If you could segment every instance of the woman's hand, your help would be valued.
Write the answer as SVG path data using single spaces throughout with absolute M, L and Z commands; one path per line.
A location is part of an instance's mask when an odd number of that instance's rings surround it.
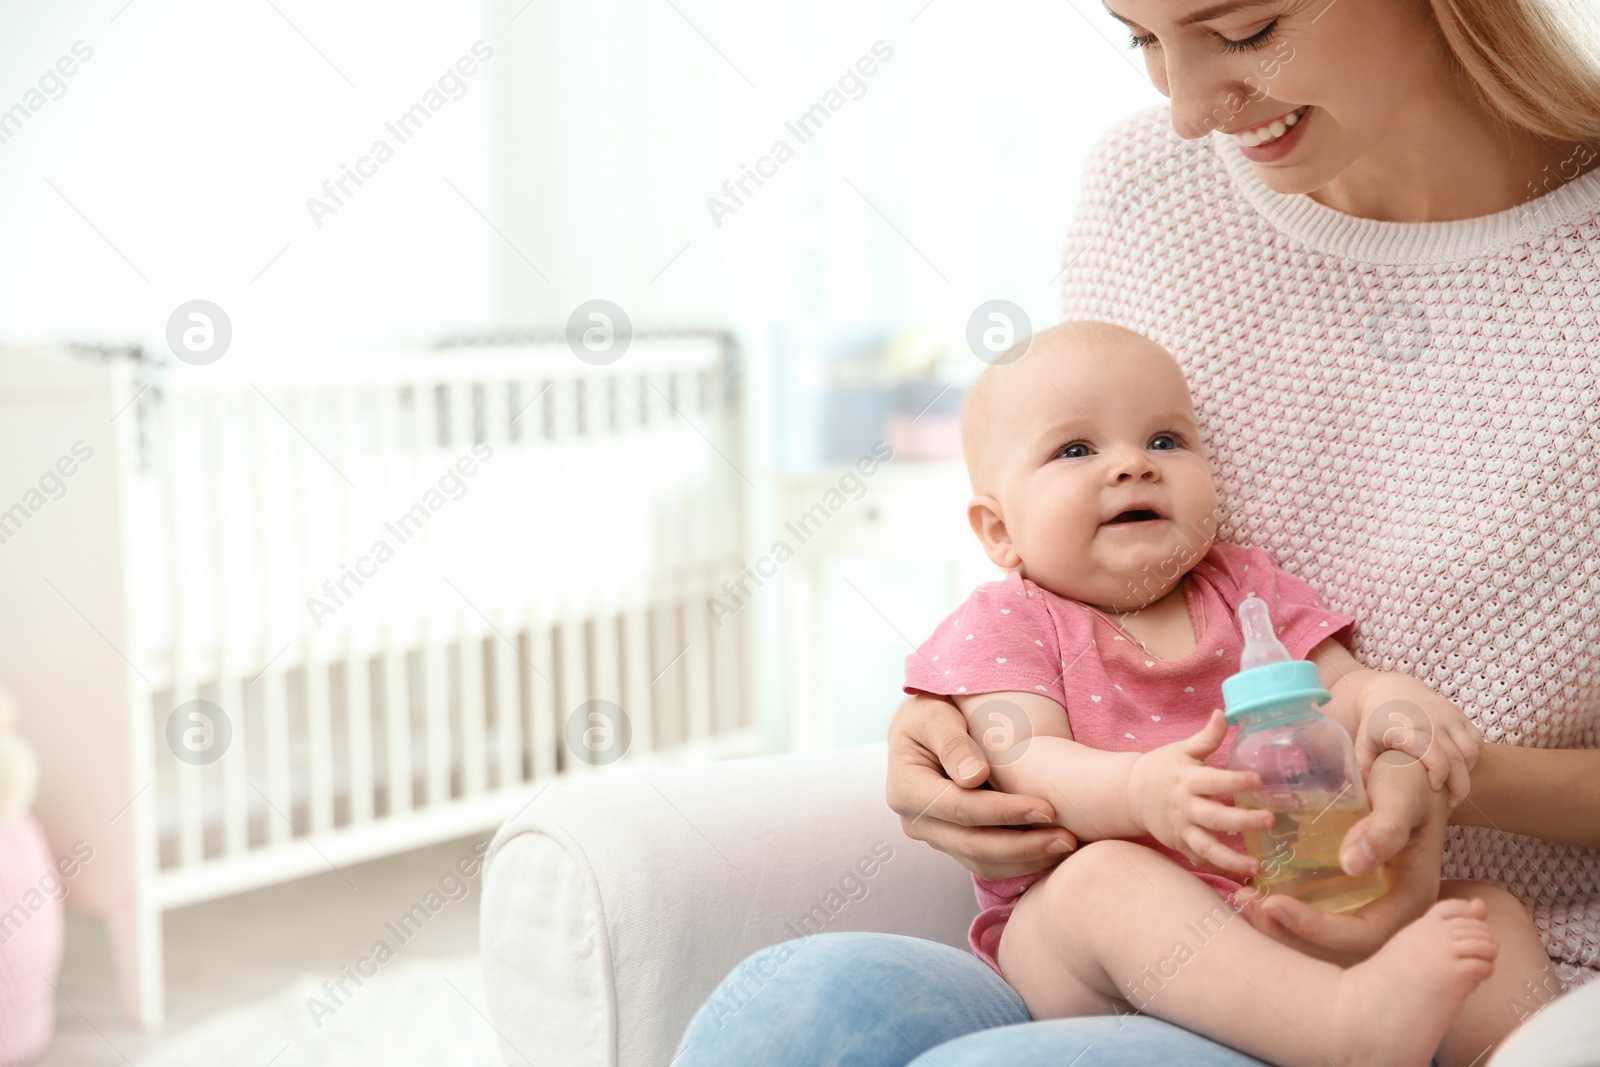
M 1053 807 L 1043 799 L 978 788 L 988 779 L 990 769 L 979 746 L 969 738 L 965 716 L 949 700 L 925 695 L 909 697 L 898 708 L 889 728 L 886 794 L 888 805 L 901 816 L 904 833 L 950 855 L 979 876 L 991 880 L 1039 872 L 1054 866 L 1078 844 L 1070 831 L 1050 824 L 1055 816 Z
M 1381 947 L 1395 932 L 1423 914 L 1437 900 L 1449 795 L 1431 788 L 1425 769 L 1407 754 L 1389 750 L 1375 760 L 1367 785 L 1373 813 L 1352 827 L 1341 846 L 1341 865 L 1352 875 L 1366 874 L 1387 862 L 1389 889 L 1383 897 L 1354 912 L 1328 915 L 1281 894 L 1262 897 L 1247 889 L 1238 895 L 1247 902 L 1241 913 L 1259 930 L 1310 955 L 1344 965 L 1361 961 Z

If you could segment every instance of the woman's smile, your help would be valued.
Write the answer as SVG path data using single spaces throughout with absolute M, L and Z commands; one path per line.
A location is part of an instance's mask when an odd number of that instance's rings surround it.
M 1290 128 L 1294 127 L 1309 109 L 1311 105 L 1303 105 L 1273 119 L 1240 130 L 1226 131 L 1241 147 L 1253 147 L 1269 144 L 1282 137 Z

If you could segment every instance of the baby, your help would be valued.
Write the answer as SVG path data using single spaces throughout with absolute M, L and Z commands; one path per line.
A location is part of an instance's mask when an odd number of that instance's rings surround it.
M 1053 798 L 1059 823 L 1087 844 L 1050 873 L 976 882 L 982 910 L 969 932 L 973 950 L 1019 992 L 1035 1019 L 1143 1010 L 1276 1064 L 1427 1064 L 1430 1056 L 1465 1067 L 1514 1028 L 1524 980 L 1540 981 L 1547 958 L 1529 916 L 1507 893 L 1471 883 L 1443 883 L 1440 901 L 1370 957 L 1347 968 L 1305 954 L 1237 918 L 1244 876 L 1263 873 L 1237 835 L 1273 824 L 1271 812 L 1234 807 L 1228 794 L 1260 784 L 1252 772 L 1228 771 L 1220 681 L 1237 670 L 1243 645 L 1236 608 L 1249 595 L 1263 598 L 1289 655 L 1314 661 L 1333 699 L 1321 709 L 1352 732 L 1374 789 L 1384 776 L 1420 774 L 1411 760 L 1373 759 L 1385 740 L 1422 751 L 1435 790 L 1446 777 L 1460 796 L 1480 737 L 1459 709 L 1413 678 L 1364 669 L 1340 642 L 1355 620 L 1325 608 L 1310 587 L 1280 569 L 1266 551 L 1214 542 L 1217 498 L 1184 375 L 1165 349 L 1128 330 L 1100 323 L 1065 323 L 1032 338 L 979 376 L 962 411 L 963 448 L 974 492 L 967 516 L 991 560 L 1012 573 L 980 588 L 907 660 L 906 690 L 952 696 L 988 757 L 997 789 Z M 1371 737 L 1383 706 L 1414 709 L 1411 735 Z

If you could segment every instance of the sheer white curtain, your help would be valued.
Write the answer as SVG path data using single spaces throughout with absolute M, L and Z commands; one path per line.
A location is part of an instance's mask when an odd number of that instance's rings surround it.
M 1100 131 L 1118 116 L 1160 99 L 1098 4 L 1026 1 L 1001 6 L 949 0 L 909 0 L 901 3 L 705 3 L 730 63 L 718 59 L 718 179 L 737 177 L 780 137 L 795 146 L 794 156 L 721 228 L 729 312 L 743 321 L 930 325 L 958 339 L 974 306 L 1000 296 L 1020 304 L 1037 323 L 1055 321 L 1057 257 L 1085 155 Z M 784 124 L 819 102 L 879 42 L 893 57 L 877 63 L 858 100 L 849 98 L 810 139 L 799 145 Z M 737 63 L 754 87 L 728 67 Z

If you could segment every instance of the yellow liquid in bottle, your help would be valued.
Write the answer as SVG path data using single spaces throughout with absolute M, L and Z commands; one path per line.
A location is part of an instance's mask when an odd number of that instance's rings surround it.
M 1240 808 L 1273 811 L 1276 824 L 1265 830 L 1247 830 L 1242 834 L 1247 853 L 1261 861 L 1262 868 L 1255 881 L 1263 894 L 1283 893 L 1323 912 L 1338 913 L 1355 910 L 1382 896 L 1388 889 L 1384 868 L 1358 877 L 1347 875 L 1339 865 L 1339 848 L 1348 830 L 1370 812 L 1366 805 L 1332 805 L 1333 796 L 1299 795 L 1301 806 L 1293 810 L 1261 804 L 1247 793 L 1236 794 L 1235 801 Z

